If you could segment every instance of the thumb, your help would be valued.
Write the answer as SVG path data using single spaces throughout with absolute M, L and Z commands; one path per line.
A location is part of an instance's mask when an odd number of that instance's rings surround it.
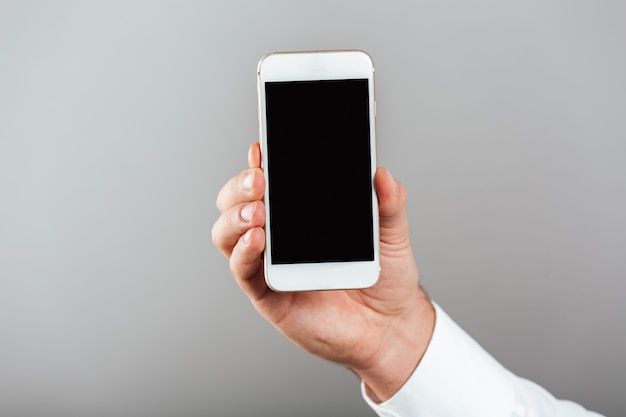
M 407 193 L 402 184 L 395 180 L 387 169 L 379 167 L 376 172 L 374 183 L 377 192 L 379 209 L 379 216 L 380 236 L 381 242 L 393 244 L 401 244 L 407 242 L 409 234 L 408 220 L 406 214 L 406 207 Z

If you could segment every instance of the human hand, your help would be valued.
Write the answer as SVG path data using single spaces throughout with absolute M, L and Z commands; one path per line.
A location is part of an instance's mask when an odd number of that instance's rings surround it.
M 261 166 L 260 144 L 256 143 L 250 147 L 248 156 L 249 168 L 229 180 L 218 194 L 217 206 L 221 213 L 212 230 L 213 243 L 230 261 L 230 269 L 238 284 L 247 295 L 260 314 L 276 327 L 281 333 L 308 352 L 350 368 L 365 382 L 370 392 L 380 400 L 385 400 L 393 395 L 411 375 L 425 351 L 433 331 L 435 313 L 432 305 L 418 284 L 418 271 L 413 257 L 406 214 L 406 189 L 383 168 L 377 170 L 374 182 L 378 197 L 379 211 L 381 272 L 378 283 L 369 289 L 355 290 L 278 293 L 271 290 L 265 283 L 262 253 L 265 247 L 265 233 L 263 228 L 266 216 L 263 200 L 265 182 Z

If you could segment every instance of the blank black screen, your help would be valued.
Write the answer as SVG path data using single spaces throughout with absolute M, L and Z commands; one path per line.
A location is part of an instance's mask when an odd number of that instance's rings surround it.
M 267 146 L 269 189 L 269 216 L 272 248 L 270 256 L 272 264 L 360 261 L 374 260 L 372 205 L 372 192 L 368 79 L 363 79 L 284 82 L 269 82 L 265 84 L 266 98 Z

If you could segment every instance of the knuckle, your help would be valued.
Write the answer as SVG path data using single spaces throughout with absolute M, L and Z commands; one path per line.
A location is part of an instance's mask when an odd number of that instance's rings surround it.
M 227 184 L 220 190 L 216 199 L 216 206 L 218 210 L 222 213 L 228 209 L 226 201 L 228 199 L 226 194 L 229 193 L 229 188 Z
M 218 225 L 219 219 L 218 221 L 214 223 L 211 232 L 212 242 L 217 248 L 221 249 L 221 244 L 222 238 L 221 240 L 221 235 L 218 230 Z
M 234 257 L 231 257 L 229 261 L 229 269 L 232 276 L 236 278 L 238 277 L 239 268 L 239 264 Z

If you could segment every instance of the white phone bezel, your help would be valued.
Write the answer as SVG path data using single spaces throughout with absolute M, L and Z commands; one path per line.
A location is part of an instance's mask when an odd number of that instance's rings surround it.
M 258 78 L 259 120 L 260 139 L 263 167 L 267 166 L 267 154 L 263 151 L 267 148 L 265 94 L 265 82 L 280 81 L 332 80 L 345 79 L 368 79 L 369 90 L 371 169 L 372 182 L 376 171 L 375 99 L 374 78 L 374 66 L 371 58 L 366 52 L 355 50 L 339 51 L 284 52 L 266 54 L 259 63 L 257 72 Z M 300 291 L 369 288 L 377 282 L 380 271 L 379 248 L 379 226 L 377 197 L 372 183 L 372 211 L 374 239 L 374 259 L 370 261 L 333 262 L 286 264 L 271 264 L 269 254 L 271 250 L 271 232 L 270 215 L 266 216 L 266 242 L 264 266 L 267 285 L 275 291 Z M 266 172 L 265 206 L 268 213 L 271 208 L 269 197 L 269 185 Z

